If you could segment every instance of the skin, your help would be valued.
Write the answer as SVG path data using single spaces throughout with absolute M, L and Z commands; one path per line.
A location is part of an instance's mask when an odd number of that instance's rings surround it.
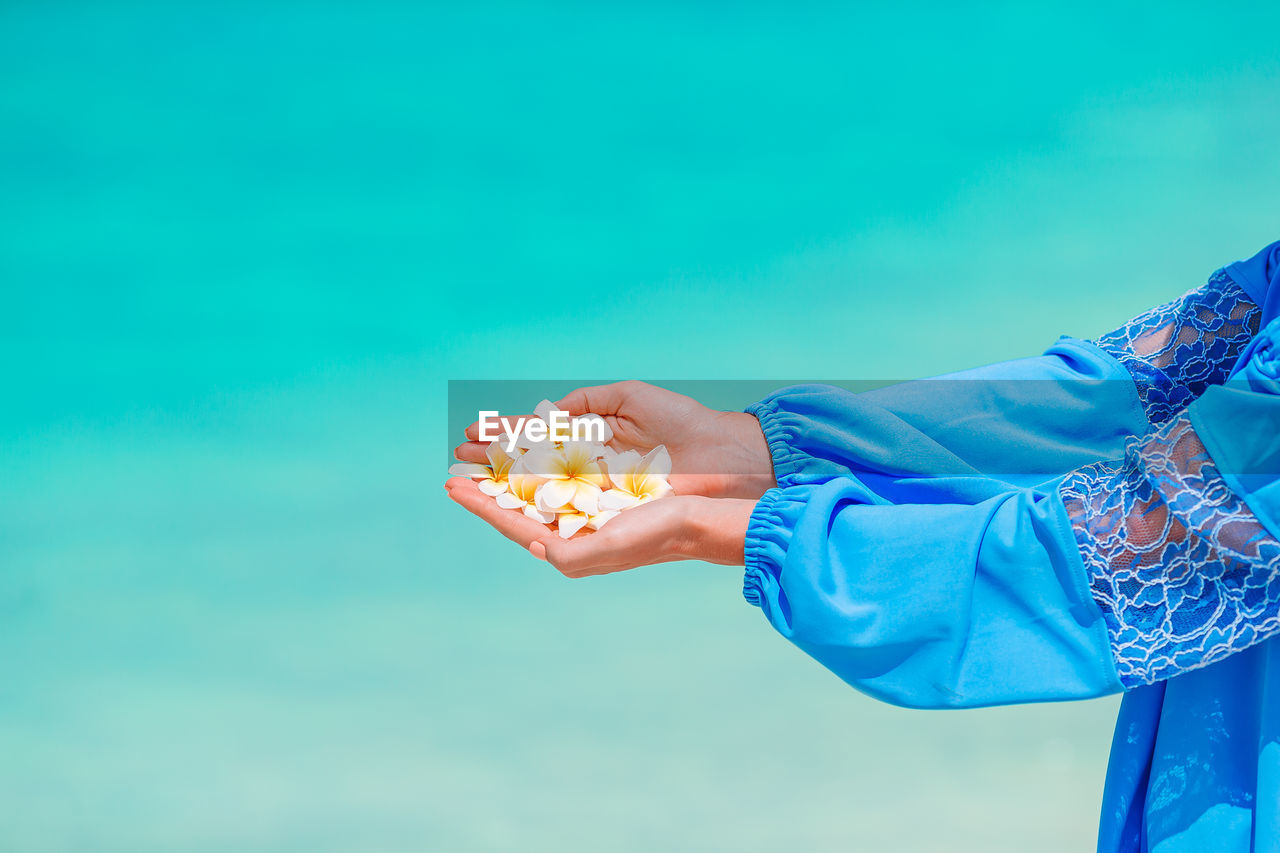
M 586 577 L 669 561 L 693 559 L 728 565 L 743 565 L 744 540 L 750 515 L 758 498 L 775 485 L 768 445 L 754 416 L 712 410 L 683 395 L 640 382 L 631 381 L 577 389 L 555 405 L 575 416 L 591 412 L 604 416 L 615 434 L 610 444 L 616 450 L 645 450 L 664 443 L 672 457 L 671 483 L 677 494 L 623 512 L 597 532 L 581 532 L 569 540 L 517 511 L 500 508 L 468 478 L 454 477 L 445 483 L 450 498 L 538 558 L 547 561 L 568 577 Z M 484 444 L 478 442 L 478 423 L 467 428 L 467 441 L 454 451 L 459 460 L 485 463 Z

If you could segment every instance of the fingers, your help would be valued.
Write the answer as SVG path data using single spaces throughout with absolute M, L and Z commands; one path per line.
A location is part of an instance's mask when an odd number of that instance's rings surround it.
M 489 460 L 487 454 L 487 445 L 476 441 L 470 441 L 457 446 L 454 451 L 455 458 L 461 461 L 472 462 L 482 464 L 489 464 Z
M 453 477 L 445 483 L 450 498 L 488 523 L 509 539 L 527 549 L 538 539 L 548 536 L 549 532 L 547 527 L 515 510 L 510 510 L 499 507 L 492 497 L 482 493 L 473 480 L 461 477 Z
M 648 386 L 642 382 L 634 380 L 627 380 L 619 382 L 580 388 L 575 390 L 554 404 L 556 408 L 565 411 L 574 416 L 590 413 L 605 416 L 617 414 L 626 400 Z M 480 424 L 477 420 L 465 429 L 465 436 L 471 442 L 480 442 Z M 504 416 L 513 425 L 520 419 L 528 419 L 534 415 Z
M 645 384 L 634 380 L 595 386 L 589 386 L 577 389 L 556 403 L 557 408 L 566 411 L 571 415 L 580 415 L 590 413 L 606 416 L 617 414 L 626 399 Z

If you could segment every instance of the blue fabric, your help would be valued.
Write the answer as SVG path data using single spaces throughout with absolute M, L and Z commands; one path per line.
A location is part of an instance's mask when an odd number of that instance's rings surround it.
M 857 394 L 828 385 L 804 385 L 785 388 L 746 409 L 758 418 L 772 452 L 775 475 L 780 488 L 853 475 L 878 494 L 894 502 L 918 502 L 933 486 L 927 481 L 943 477 L 973 478 L 980 495 L 994 494 L 1007 485 L 1038 485 L 1053 476 L 1103 457 L 1121 455 L 1127 437 L 1145 430 L 1148 422 L 1128 371 L 1113 357 L 1089 342 L 1063 337 L 1043 355 Z M 999 479 L 1002 483 L 978 483 L 983 477 Z
M 1076 491 L 1094 497 L 1138 488 L 1133 459 L 1156 459 L 1161 426 L 1197 441 L 1194 468 L 1158 481 L 1150 492 L 1198 525 L 1196 495 L 1213 494 L 1266 531 L 1243 542 L 1274 546 L 1280 516 L 1277 369 L 1280 250 L 1279 242 L 1249 260 L 1229 266 L 1201 289 L 1152 313 L 1097 343 L 1063 339 L 1044 356 L 856 396 L 818 385 L 783 390 L 753 407 L 772 449 L 779 486 L 759 503 L 749 525 L 744 593 L 784 635 L 851 684 L 884 700 L 917 707 L 952 707 L 1086 697 L 1132 686 L 1121 708 L 1104 795 L 1099 850 L 1280 850 L 1280 645 L 1265 638 L 1273 568 L 1263 559 L 1222 572 L 1222 554 L 1161 547 L 1159 563 L 1180 553 L 1181 573 L 1152 574 L 1145 603 L 1166 592 L 1194 602 L 1184 573 L 1208 566 L 1218 572 L 1206 585 L 1234 595 L 1233 579 L 1245 578 L 1236 628 L 1194 648 L 1155 630 L 1149 659 L 1177 662 L 1133 678 L 1117 639 L 1117 611 L 1093 583 L 1127 563 L 1091 562 L 1058 487 L 1071 491 L 1072 470 L 1090 466 L 1103 478 Z M 1125 512 L 1131 544 L 1151 533 L 1141 513 Z M 1191 407 L 1172 412 L 1172 400 Z
M 1099 338 L 1097 346 L 1116 357 L 1133 378 L 1151 424 L 1164 424 L 1212 386 L 1226 380 L 1235 362 L 1257 331 L 1262 311 L 1259 300 L 1237 283 L 1226 270 L 1220 270 L 1204 285 L 1171 302 L 1147 312 L 1117 330 Z
M 1103 622 L 1069 548 L 1072 533 L 1062 506 L 1049 491 L 1013 490 L 974 504 L 890 505 L 851 477 L 826 482 L 772 490 L 756 508 L 747 537 L 746 597 L 760 606 L 778 631 L 849 683 L 882 701 L 917 708 L 961 707 L 1090 697 L 1119 690 Z
M 1099 851 L 1188 851 L 1280 851 L 1280 641 L 1271 638 L 1207 667 L 1126 694 L 1114 740 L 1104 795 Z M 1189 408 L 1188 416 L 1233 495 L 1239 496 L 1268 530 L 1272 543 L 1280 533 L 1280 463 L 1276 443 L 1280 434 L 1280 398 L 1271 379 L 1280 375 L 1280 323 L 1268 308 L 1265 326 L 1225 385 L 1210 389 Z M 1265 615 L 1259 614 L 1259 628 L 1266 630 Z
M 1126 693 L 1119 713 L 1104 792 L 1098 850 L 1103 851 L 1158 851 L 1162 853 L 1237 853 L 1280 850 L 1280 668 L 1280 644 L 1273 640 L 1252 647 L 1208 667 Z
M 1239 492 L 1230 487 L 1220 466 L 1205 447 L 1190 417 L 1183 413 L 1144 439 L 1132 441 L 1124 460 L 1098 463 L 1070 473 L 1059 486 L 1094 594 L 1106 620 L 1121 683 L 1128 688 L 1161 681 L 1224 658 L 1280 631 L 1280 540 L 1270 534 Z M 1272 421 L 1273 438 L 1280 427 L 1280 396 L 1261 396 L 1274 410 L 1260 414 L 1261 422 Z

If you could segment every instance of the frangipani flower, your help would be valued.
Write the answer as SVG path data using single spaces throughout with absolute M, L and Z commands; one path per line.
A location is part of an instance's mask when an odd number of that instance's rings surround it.
M 608 475 L 613 487 L 600 496 L 599 507 L 606 510 L 624 510 L 667 495 L 673 490 L 667 479 L 671 470 L 671 460 L 666 448 L 660 445 L 642 456 L 637 451 L 631 450 L 616 454 L 605 460 Z
M 567 539 L 583 528 L 590 528 L 596 531 L 603 527 L 605 522 L 617 515 L 617 512 L 598 512 L 594 515 L 589 515 L 584 512 L 563 512 L 556 516 L 556 527 L 562 539 Z
M 589 514 L 577 511 L 564 512 L 556 515 L 556 522 L 559 534 L 563 538 L 568 539 L 585 527 L 598 531 L 608 521 L 620 514 L 619 511 L 604 510 L 594 514 Z
M 593 515 L 599 511 L 599 498 L 608 481 L 599 460 L 603 454 L 603 446 L 581 442 L 566 442 L 561 449 L 541 448 L 529 451 L 521 460 L 529 472 L 546 480 L 538 489 L 535 504 L 540 511 L 561 513 L 573 510 Z
M 544 399 L 534 407 L 534 415 L 545 422 L 550 422 L 551 414 L 555 409 L 555 405 L 550 400 Z
M 523 455 L 513 463 L 507 477 L 508 491 L 497 496 L 497 504 L 506 509 L 520 509 L 526 516 L 544 524 L 556 522 L 556 513 L 543 511 L 537 508 L 535 501 L 538 490 L 547 480 L 529 473 Z
M 588 525 L 591 529 L 598 531 L 606 523 L 615 517 L 620 515 L 620 511 L 608 510 L 603 510 L 589 518 Z
M 515 458 L 519 458 L 536 444 L 526 437 L 522 432 L 513 439 L 510 433 L 504 430 L 499 433 L 497 441 L 504 449 L 510 448 L 510 454 Z
M 495 435 L 509 453 L 524 452 L 532 449 L 549 447 L 560 448 L 568 441 L 576 441 L 603 444 L 611 440 L 613 436 L 612 429 L 603 417 L 589 413 L 570 417 L 567 411 L 558 409 L 548 400 L 543 400 L 536 406 L 534 415 L 527 417 L 509 418 L 497 417 L 497 413 L 482 412 L 481 435 L 491 426 L 500 426 L 502 430 Z
M 620 454 L 604 444 L 614 436 L 606 420 L 597 414 L 570 416 L 546 399 L 538 404 L 533 418 L 501 419 L 499 438 L 485 449 L 490 465 L 462 462 L 450 466 L 449 474 L 473 478 L 482 492 L 495 498 L 497 504 L 504 509 L 521 511 L 525 516 L 557 530 L 567 540 L 585 529 L 598 530 L 624 510 L 669 494 L 670 456 L 661 445 L 643 456 L 633 450 Z M 530 422 L 547 430 L 534 429 L 547 438 L 531 439 L 527 427 Z M 484 417 L 491 413 L 482 413 L 481 435 L 487 438 Z
M 489 444 L 485 451 L 490 463 L 488 466 L 478 463 L 460 462 L 450 466 L 449 471 L 450 475 L 470 477 L 479 481 L 477 484 L 480 490 L 487 495 L 496 497 L 508 491 L 508 475 L 515 460 L 503 448 L 500 442 L 495 441 Z

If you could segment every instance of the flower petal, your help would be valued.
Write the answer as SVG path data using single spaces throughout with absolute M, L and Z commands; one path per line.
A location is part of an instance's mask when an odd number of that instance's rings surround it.
M 505 480 L 514 461 L 513 457 L 505 451 L 503 446 L 496 441 L 489 444 L 485 451 L 488 458 L 496 480 Z
M 478 463 L 466 462 L 459 462 L 449 466 L 448 473 L 452 476 L 460 476 L 469 477 L 475 479 L 488 479 L 492 477 L 493 473 L 489 467 Z
M 606 465 L 611 476 L 633 473 L 640 463 L 642 458 L 636 450 L 628 450 L 606 457 Z
M 621 513 L 618 511 L 604 511 L 592 516 L 588 522 L 588 526 L 592 529 L 597 531 L 609 521 Z
M 505 492 L 496 496 L 496 501 L 499 506 L 505 509 L 521 509 L 529 505 L 526 501 L 522 500 L 517 496 L 509 492 Z
M 618 511 L 628 509 L 635 506 L 639 503 L 639 499 L 635 496 L 619 489 L 611 489 L 602 493 L 598 503 L 600 508 L 605 511 Z
M 555 409 L 555 405 L 550 400 L 544 399 L 534 407 L 534 415 L 546 423 L 550 423 L 551 413 Z
M 572 476 L 588 467 L 596 464 L 595 460 L 603 455 L 602 450 L 597 450 L 600 446 L 582 442 L 571 442 L 564 442 L 562 453 L 566 472 Z
M 673 488 L 667 480 L 655 477 L 646 478 L 644 493 L 646 498 L 651 499 L 658 499 L 667 496 L 673 492 Z
M 641 466 L 644 473 L 665 477 L 670 475 L 672 465 L 670 455 L 664 445 L 658 445 L 647 453 L 643 458 Z
M 531 450 L 520 458 L 523 469 L 531 474 L 548 479 L 568 479 L 568 467 L 564 456 L 558 451 L 552 448 L 543 447 Z
M 508 486 L 511 493 L 526 503 L 532 502 L 535 498 L 537 490 L 547 480 L 525 473 L 516 471 L 513 465 L 513 470 L 508 477 Z
M 549 524 L 556 520 L 557 516 L 555 513 L 547 512 L 543 512 L 531 505 L 525 504 L 523 511 L 526 516 L 543 524 Z
M 516 448 L 524 451 L 528 451 L 540 448 L 545 448 L 548 443 L 544 440 L 539 440 L 531 438 L 527 433 L 522 431 L 516 439 Z
M 599 500 L 602 493 L 600 487 L 579 480 L 575 481 L 577 485 L 572 501 L 573 507 L 582 513 L 593 514 L 599 511 Z
M 575 497 L 577 490 L 577 482 L 566 480 L 548 480 L 538 487 L 535 498 L 535 503 L 538 509 L 545 512 L 554 512 L 569 504 Z
M 508 483 L 504 480 L 486 479 L 481 481 L 477 484 L 480 491 L 485 494 L 494 497 L 507 493 L 508 489 Z
M 602 489 L 608 485 L 608 478 L 601 464 L 597 462 L 589 462 L 574 473 L 574 478 L 581 482 L 585 482 Z
M 559 535 L 567 540 L 589 523 L 588 515 L 581 513 L 566 513 L 559 516 L 557 524 L 558 524 Z

